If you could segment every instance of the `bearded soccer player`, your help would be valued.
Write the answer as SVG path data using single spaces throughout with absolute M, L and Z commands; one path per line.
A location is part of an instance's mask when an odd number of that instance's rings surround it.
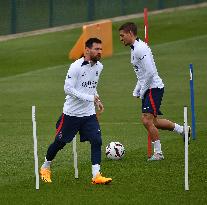
M 97 92 L 97 86 L 98 82 L 103 66 L 99 61 L 101 59 L 102 49 L 102 41 L 96 38 L 91 38 L 86 41 L 85 46 L 85 56 L 77 60 L 73 63 L 71 65 L 66 76 L 65 82 L 64 89 L 66 96 L 66 100 L 63 107 L 63 112 L 61 116 L 56 125 L 56 134 L 54 142 L 49 146 L 44 162 L 40 170 L 41 179 L 45 182 L 51 182 L 51 171 L 50 166 L 52 161 L 56 155 L 66 144 L 71 142 L 77 133 L 78 132 L 80 133 L 80 142 L 89 141 L 91 145 L 92 180 L 92 184 L 108 184 L 113 180 L 110 178 L 103 177 L 100 172 L 101 156 L 101 148 L 102 144 L 101 131 L 96 115 L 95 108 L 97 107 L 101 113 L 104 111 L 104 107 L 101 101 Z
M 161 147 L 160 139 L 158 129 L 173 131 L 179 133 L 184 139 L 184 127 L 176 123 L 174 123 L 166 119 L 162 119 L 157 116 L 162 114 L 160 110 L 161 102 L 163 97 L 164 91 L 164 86 L 163 82 L 158 73 L 153 56 L 151 50 L 148 45 L 138 38 L 137 33 L 137 26 L 133 22 L 129 22 L 122 25 L 119 29 L 120 41 L 126 46 L 130 46 L 131 50 L 131 64 L 133 65 L 134 71 L 137 77 L 137 82 L 135 87 L 133 91 L 133 96 L 142 99 L 142 113 L 141 120 L 144 126 L 147 130 L 149 134 L 154 145 L 154 153 L 149 160 L 151 161 L 158 160 L 163 160 L 164 156 Z M 189 138 L 190 140 L 190 127 L 188 127 Z

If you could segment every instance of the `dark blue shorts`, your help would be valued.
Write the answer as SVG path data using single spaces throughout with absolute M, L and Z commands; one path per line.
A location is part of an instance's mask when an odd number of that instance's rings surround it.
M 154 115 L 156 117 L 158 115 L 162 115 L 161 110 L 160 112 L 160 108 L 162 100 L 162 99 L 164 92 L 164 88 L 152 88 L 147 90 L 144 96 L 144 99 L 142 99 L 142 113 L 150 113 Z
M 101 133 L 100 126 L 98 121 L 96 117 L 96 115 L 87 116 L 83 117 L 70 116 L 63 114 L 62 114 L 56 124 L 56 140 L 61 141 L 67 143 L 71 142 L 77 133 L 79 132 L 80 136 L 80 140 L 81 142 L 88 141 L 91 143 L 93 142 L 97 142 L 102 145 Z

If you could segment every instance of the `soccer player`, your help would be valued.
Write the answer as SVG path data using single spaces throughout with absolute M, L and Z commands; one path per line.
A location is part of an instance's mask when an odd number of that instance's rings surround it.
M 97 86 L 98 82 L 103 66 L 99 61 L 101 59 L 102 49 L 102 43 L 100 39 L 95 38 L 91 38 L 86 41 L 85 46 L 85 56 L 77 60 L 73 63 L 71 65 L 66 76 L 65 82 L 64 89 L 66 96 L 66 100 L 63 107 L 63 112 L 61 118 L 57 121 L 56 128 L 56 136 L 54 141 L 49 147 L 46 154 L 45 161 L 42 166 L 40 170 L 41 179 L 45 182 L 51 182 L 51 173 L 50 166 L 52 161 L 55 157 L 58 151 L 62 149 L 66 144 L 71 142 L 77 133 L 78 132 L 80 133 L 80 142 L 89 141 L 91 145 L 92 179 L 92 184 L 105 184 L 109 183 L 113 180 L 110 178 L 103 177 L 100 172 L 102 138 L 101 137 L 101 130 L 96 115 L 95 109 L 97 108 L 100 113 L 104 111 L 104 107 L 101 101 L 97 92 Z
M 138 38 L 137 33 L 137 27 L 133 22 L 129 22 L 122 25 L 119 29 L 120 41 L 126 46 L 131 46 L 131 62 L 138 80 L 136 85 L 133 91 L 133 96 L 142 99 L 142 113 L 141 120 L 144 126 L 147 130 L 149 134 L 154 145 L 154 153 L 149 160 L 151 161 L 158 160 L 163 160 L 164 156 L 161 149 L 161 145 L 159 136 L 158 129 L 173 131 L 178 132 L 184 139 L 184 127 L 178 124 L 172 122 L 166 119 L 158 118 L 158 115 L 162 114 L 160 110 L 161 103 L 164 92 L 164 86 L 163 82 L 158 73 L 153 56 L 151 50 L 148 45 Z M 190 126 L 188 131 L 190 139 Z

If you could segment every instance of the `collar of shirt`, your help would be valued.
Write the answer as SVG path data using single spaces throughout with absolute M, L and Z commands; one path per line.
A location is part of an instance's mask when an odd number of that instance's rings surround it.
M 131 49 L 134 50 L 134 48 L 137 41 L 138 43 L 139 39 L 140 38 L 136 38 L 136 40 L 135 40 L 133 45 L 130 45 Z
M 97 66 L 97 62 L 92 65 L 90 62 L 91 61 L 85 61 L 85 59 L 81 65 L 81 67 L 85 65 L 86 65 L 90 64 L 91 66 L 91 67 L 96 64 Z
M 85 65 L 89 64 L 89 61 L 85 61 L 85 59 L 81 65 L 81 67 Z

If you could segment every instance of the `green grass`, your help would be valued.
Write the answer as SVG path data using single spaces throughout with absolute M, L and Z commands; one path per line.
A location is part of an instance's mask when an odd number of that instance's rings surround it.
M 162 146 L 166 160 L 149 164 L 146 160 L 147 134 L 140 122 L 140 101 L 133 98 L 132 93 L 135 83 L 135 77 L 130 64 L 129 49 L 122 46 L 119 41 L 117 30 L 121 22 L 113 24 L 114 46 L 114 56 L 103 60 L 104 70 L 100 80 L 99 91 L 105 106 L 105 111 L 101 119 L 101 124 L 103 136 L 103 151 L 102 170 L 105 175 L 113 178 L 112 184 L 108 186 L 93 186 L 89 183 L 91 178 L 90 147 L 88 143 L 78 143 L 79 170 L 80 178 L 75 181 L 73 166 L 72 145 L 70 144 L 58 154 L 54 161 L 52 169 L 53 173 L 53 184 L 40 184 L 40 191 L 35 191 L 35 185 L 31 113 L 31 105 L 37 105 L 37 122 L 39 165 L 43 162 L 45 153 L 50 142 L 54 139 L 55 123 L 61 113 L 64 100 L 63 84 L 69 63 L 67 56 L 68 52 L 80 34 L 80 29 L 18 39 L 0 43 L 0 148 L 0 194 L 0 204 L 111 204 L 206 204 L 207 178 L 206 171 L 207 167 L 206 152 L 206 131 L 207 125 L 206 93 L 207 87 L 206 83 L 207 69 L 206 57 L 207 51 L 207 29 L 205 20 L 207 16 L 207 7 L 198 10 L 178 11 L 167 15 L 163 14 L 149 16 L 150 30 L 150 41 L 159 72 L 164 81 L 166 88 L 162 108 L 165 117 L 177 122 L 183 123 L 183 105 L 190 106 L 189 93 L 189 63 L 194 63 L 195 85 L 195 102 L 197 129 L 197 138 L 189 147 L 189 175 L 190 191 L 184 192 L 184 144 L 179 135 L 165 131 L 160 131 Z M 111 141 L 119 141 L 123 143 L 126 149 L 126 155 L 122 161 L 111 161 L 106 159 L 104 155 L 104 147 Z M 139 24 L 143 27 L 143 19 L 135 19 Z M 144 33 L 142 28 L 139 33 Z

